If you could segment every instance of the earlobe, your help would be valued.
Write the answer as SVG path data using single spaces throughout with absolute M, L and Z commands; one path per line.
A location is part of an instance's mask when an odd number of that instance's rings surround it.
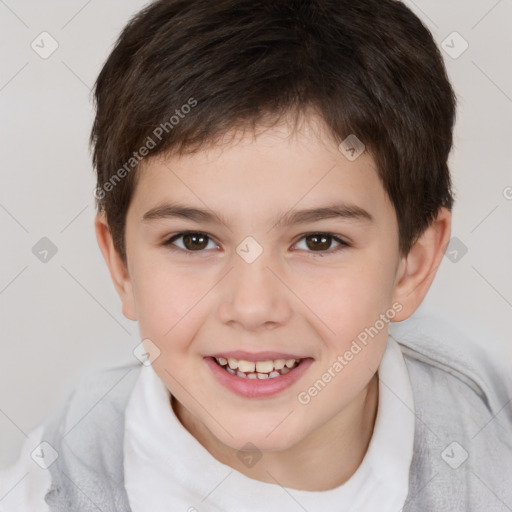
M 402 306 L 401 312 L 395 316 L 394 321 L 402 321 L 411 316 L 421 304 L 429 289 L 440 265 L 451 235 L 451 212 L 445 208 L 441 208 L 435 220 L 423 233 L 413 245 L 405 258 L 401 261 L 397 274 L 397 279 L 393 296 L 393 302 L 399 302 Z
M 95 220 L 95 229 L 97 241 L 106 263 L 116 290 L 122 302 L 122 311 L 125 317 L 131 320 L 137 320 L 132 284 L 127 265 L 120 256 L 114 245 L 111 232 L 104 213 L 97 213 Z

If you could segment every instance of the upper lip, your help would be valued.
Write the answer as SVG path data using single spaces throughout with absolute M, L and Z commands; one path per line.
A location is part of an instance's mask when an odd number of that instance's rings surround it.
M 261 361 L 284 359 L 285 360 L 295 359 L 297 360 L 301 359 L 305 359 L 306 357 L 293 354 L 270 351 L 265 351 L 254 353 L 243 351 L 238 350 L 236 351 L 226 351 L 213 354 L 209 357 L 217 358 L 221 357 L 227 359 L 232 358 L 238 360 L 244 360 L 256 362 Z

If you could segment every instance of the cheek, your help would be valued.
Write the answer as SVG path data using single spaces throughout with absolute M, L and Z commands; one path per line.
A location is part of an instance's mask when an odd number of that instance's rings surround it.
M 169 345 L 170 340 L 191 339 L 188 332 L 197 320 L 197 315 L 201 314 L 201 299 L 208 289 L 207 279 L 201 280 L 201 273 L 197 272 L 193 275 L 178 268 L 174 268 L 167 263 L 158 261 L 154 263 L 145 262 L 137 267 L 137 273 L 133 276 L 134 287 L 133 287 L 141 336 L 153 339 L 158 344 Z
M 394 314 L 390 302 L 392 280 L 388 272 L 377 264 L 372 265 L 368 264 L 341 270 L 335 279 L 325 280 L 324 293 L 315 288 L 308 291 L 308 304 L 328 328 L 322 330 L 324 346 L 323 353 L 310 380 L 298 400 L 301 406 L 307 406 L 308 413 L 318 421 L 327 421 L 334 412 L 342 410 L 365 388 L 377 369 L 385 349 L 388 335 L 389 318 Z M 382 315 L 387 316 L 388 321 L 382 319 Z
M 392 295 L 392 273 L 378 262 L 367 261 L 366 263 L 338 269 L 334 273 L 331 269 L 321 280 L 317 280 L 318 285 L 309 285 L 303 289 L 303 296 L 307 298 L 306 304 L 318 315 L 325 327 L 324 334 L 334 347 L 341 349 L 363 330 L 372 325 L 389 309 Z

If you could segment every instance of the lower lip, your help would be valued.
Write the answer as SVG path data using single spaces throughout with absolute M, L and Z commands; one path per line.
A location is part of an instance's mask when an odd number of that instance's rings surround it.
M 204 357 L 205 361 L 212 371 L 217 380 L 225 387 L 231 391 L 241 396 L 249 398 L 259 398 L 273 396 L 281 392 L 290 386 L 298 380 L 312 363 L 313 359 L 309 358 L 303 359 L 300 364 L 285 374 L 275 378 L 259 379 L 249 379 L 230 374 L 211 357 Z

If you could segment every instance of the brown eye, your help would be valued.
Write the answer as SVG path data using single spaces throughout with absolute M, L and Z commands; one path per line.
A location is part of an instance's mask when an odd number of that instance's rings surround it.
M 295 245 L 299 246 L 303 239 L 305 241 L 304 246 L 299 248 L 311 253 L 318 253 L 312 256 L 323 256 L 323 253 L 331 254 L 350 245 L 338 237 L 327 233 L 311 233 L 303 236 L 301 240 Z M 339 245 L 333 248 L 331 248 L 333 241 Z
M 186 252 L 199 252 L 204 250 L 208 245 L 211 240 L 209 236 L 203 233 L 199 232 L 186 232 L 184 233 L 180 233 L 172 237 L 164 243 L 164 245 L 175 246 L 182 250 Z M 174 242 L 179 240 L 182 239 L 181 245 Z

